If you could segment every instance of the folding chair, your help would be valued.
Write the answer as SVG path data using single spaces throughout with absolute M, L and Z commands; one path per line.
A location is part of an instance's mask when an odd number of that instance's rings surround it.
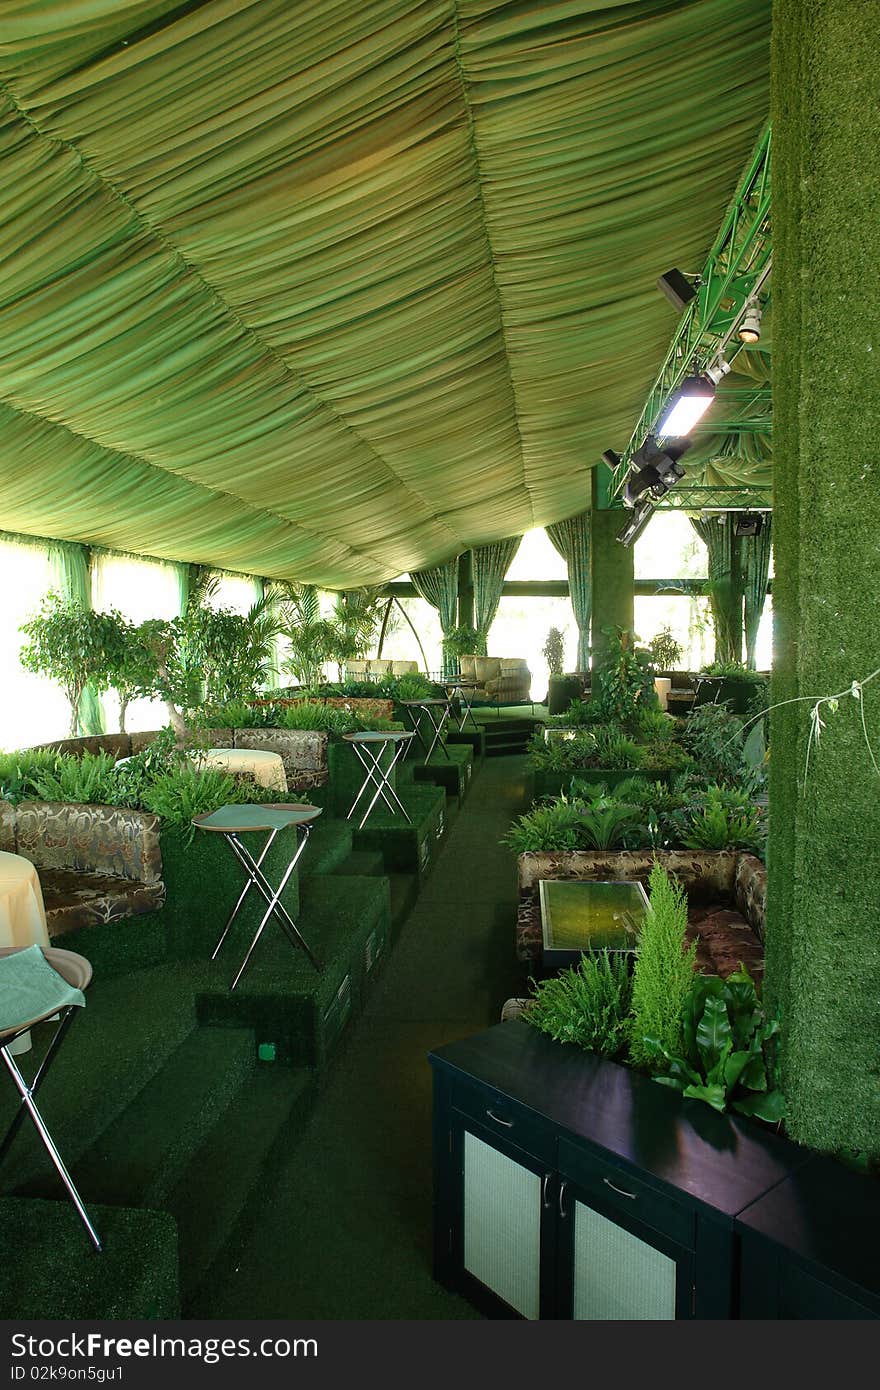
M 0 1032 L 0 1054 L 20 1098 L 19 1107 L 0 1145 L 0 1162 L 5 1158 L 24 1118 L 28 1114 L 64 1185 L 97 1251 L 102 1251 L 102 1244 L 84 1204 L 34 1099 L 71 1026 L 80 1005 L 67 1004 L 60 1007 L 56 1005 L 35 1017 L 30 1017 Z M 37 1024 L 57 1020 L 54 1035 L 32 1081 L 28 1084 L 9 1046 L 19 1037 Z M 80 991 L 85 990 L 92 979 L 91 964 L 77 953 L 44 946 L 41 951 L 45 959 L 67 984 Z M 0 947 L 0 960 L 28 948 Z

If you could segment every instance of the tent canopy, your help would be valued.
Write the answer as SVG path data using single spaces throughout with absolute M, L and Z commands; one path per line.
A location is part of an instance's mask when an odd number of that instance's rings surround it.
M 604 449 L 625 443 L 675 322 L 653 282 L 669 265 L 698 269 L 768 110 L 769 0 L 546 0 L 204 0 L 5 0 L 0 27 L 0 315 L 0 527 L 339 587 L 378 581 L 574 513 L 589 504 L 588 471 Z

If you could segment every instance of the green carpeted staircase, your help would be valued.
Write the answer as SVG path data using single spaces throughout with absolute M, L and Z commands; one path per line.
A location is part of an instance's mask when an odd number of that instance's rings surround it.
M 266 1177 L 299 1135 L 324 1076 L 351 1020 L 361 1013 L 390 946 L 434 861 L 459 798 L 433 783 L 404 778 L 401 791 L 413 825 L 377 813 L 363 830 L 327 813 L 316 822 L 300 866 L 298 926 L 326 968 L 320 974 L 271 921 L 241 982 L 232 995 L 227 987 L 254 928 L 237 922 L 215 963 L 201 949 L 215 929 L 180 934 L 167 958 L 154 959 L 170 936 L 150 927 L 152 946 L 136 941 L 129 971 L 118 939 L 105 948 L 110 969 L 97 968 L 83 1017 L 77 1020 L 39 1095 L 41 1107 L 108 1248 L 96 1256 L 29 1122 L 24 1123 L 0 1172 L 0 1222 L 6 1261 L 0 1280 L 0 1315 L 63 1317 L 174 1317 L 222 1274 L 229 1246 L 243 1239 Z M 137 922 L 87 929 L 69 944 L 99 962 L 103 957 L 96 938 L 120 930 L 126 942 L 136 935 Z M 0 1089 L 0 1126 L 14 1114 L 15 1099 L 9 1086 Z M 49 1029 L 37 1029 L 29 1071 L 48 1040 Z

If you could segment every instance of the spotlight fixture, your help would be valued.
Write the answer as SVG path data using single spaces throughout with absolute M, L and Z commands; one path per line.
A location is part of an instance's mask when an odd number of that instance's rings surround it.
M 608 467 L 615 471 L 621 462 L 621 455 L 610 449 L 603 451 L 602 458 Z
M 759 341 L 761 333 L 762 311 L 758 300 L 751 300 L 746 306 L 745 311 L 737 329 L 737 335 L 740 341 L 745 344 L 754 344 Z
M 737 515 L 735 522 L 734 533 L 736 537 L 756 537 L 760 535 L 763 525 L 763 516 L 759 513 L 744 512 Z
M 696 290 L 683 273 L 676 268 L 672 268 L 656 280 L 657 288 L 662 292 L 677 311 L 682 312 L 686 306 L 696 295 Z
M 624 528 L 617 536 L 617 541 L 627 548 L 631 546 L 644 530 L 655 511 L 655 507 L 646 496 L 633 510 Z
M 715 400 L 716 385 L 731 368 L 723 356 L 719 356 L 714 364 L 703 371 L 684 379 L 675 397 L 670 401 L 657 429 L 657 434 L 661 437 L 679 438 L 689 434 Z
M 676 444 L 668 444 L 661 449 L 653 436 L 649 435 L 633 457 L 631 470 L 626 480 L 623 498 L 624 505 L 634 508 L 643 494 L 650 492 L 652 497 L 659 499 L 684 477 L 685 471 L 678 461 L 691 445 L 690 439 L 682 439 Z

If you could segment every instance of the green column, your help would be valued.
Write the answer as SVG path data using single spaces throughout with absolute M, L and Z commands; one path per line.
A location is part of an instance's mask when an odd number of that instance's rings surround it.
M 458 559 L 458 600 L 457 621 L 459 626 L 474 627 L 474 598 L 472 552 L 468 549 Z
M 634 550 L 621 545 L 616 539 L 626 520 L 626 514 L 619 510 L 608 510 L 601 504 L 605 501 L 602 477 L 597 477 L 604 465 L 593 470 L 591 528 L 591 574 L 592 604 L 591 625 L 593 670 L 602 666 L 607 640 L 603 635 L 603 627 L 616 626 L 632 631 L 634 627 Z
M 783 1076 L 791 1134 L 814 1147 L 877 1154 L 880 1149 L 880 838 L 878 832 L 879 777 L 870 760 L 858 701 L 846 695 L 836 712 L 824 709 L 825 728 L 806 765 L 812 697 L 845 689 L 880 666 L 880 277 L 880 69 L 876 60 L 879 5 L 845 0 L 775 0 L 773 47 L 773 315 L 775 626 L 773 701 L 801 699 L 772 713 L 771 757 L 767 991 L 781 1007 Z M 864 718 L 875 756 L 880 763 L 880 678 L 864 689 Z

